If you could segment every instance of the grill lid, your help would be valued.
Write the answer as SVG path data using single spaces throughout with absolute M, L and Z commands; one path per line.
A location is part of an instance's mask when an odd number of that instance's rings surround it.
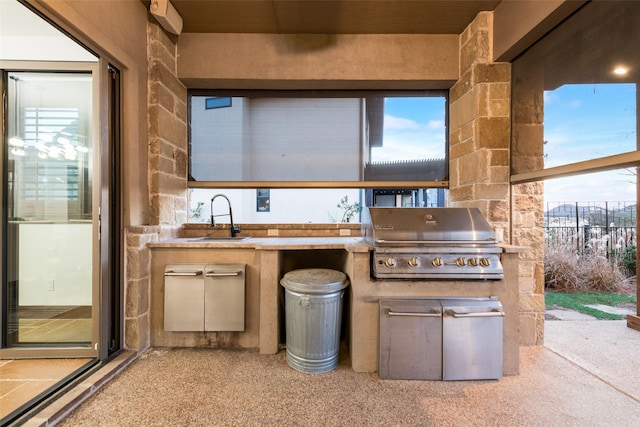
M 371 245 L 378 246 L 401 244 L 422 244 L 426 243 L 457 244 L 488 244 L 495 245 L 494 230 L 477 208 L 391 208 L 371 207 L 363 209 L 362 232 L 364 240 Z

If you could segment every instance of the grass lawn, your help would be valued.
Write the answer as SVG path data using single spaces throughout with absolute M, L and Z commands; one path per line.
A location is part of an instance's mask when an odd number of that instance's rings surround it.
M 593 316 L 598 319 L 621 320 L 625 318 L 625 316 L 608 313 L 586 306 L 600 304 L 614 307 L 623 302 L 637 302 L 635 296 L 631 296 L 608 293 L 580 292 L 568 293 L 552 292 L 548 291 L 545 294 L 545 304 L 547 308 L 551 308 L 555 306 L 566 308 Z

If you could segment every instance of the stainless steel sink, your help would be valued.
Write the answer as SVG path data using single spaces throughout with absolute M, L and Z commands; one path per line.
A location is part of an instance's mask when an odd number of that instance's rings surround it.
M 228 241 L 242 241 L 252 238 L 249 236 L 233 236 L 235 237 L 227 236 L 206 236 L 204 237 L 189 239 L 191 241 L 223 241 L 221 242 Z

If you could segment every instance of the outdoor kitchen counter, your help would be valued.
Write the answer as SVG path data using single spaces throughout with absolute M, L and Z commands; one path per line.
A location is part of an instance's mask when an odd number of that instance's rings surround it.
M 506 313 L 504 320 L 504 375 L 516 375 L 519 369 L 518 305 L 519 285 L 519 254 L 529 249 L 523 247 L 502 245 L 501 261 L 504 267 L 505 278 L 501 280 L 471 281 L 457 280 L 388 280 L 371 278 L 370 253 L 372 248 L 358 237 L 275 237 L 271 238 L 251 238 L 239 241 L 197 241 L 192 238 L 173 239 L 149 244 L 151 255 L 151 346 L 213 347 L 217 346 L 259 348 L 262 354 L 273 354 L 279 352 L 283 316 L 279 302 L 283 292 L 279 282 L 285 272 L 300 268 L 331 268 L 344 272 L 350 279 L 348 305 L 344 310 L 350 331 L 348 344 L 352 367 L 357 372 L 377 372 L 378 346 L 378 300 L 384 298 L 424 298 L 478 296 L 498 296 Z M 176 263 L 245 263 L 247 267 L 246 284 L 246 328 L 244 332 L 223 333 L 209 332 L 168 332 L 163 330 L 163 275 L 166 265 Z
M 502 244 L 498 244 L 498 245 L 501 249 L 502 247 L 503 253 L 525 253 L 531 250 L 530 249 L 529 247 L 518 246 Z
M 245 240 L 202 240 L 194 237 L 172 239 L 148 244 L 151 258 L 151 280 L 150 325 L 152 346 L 208 347 L 226 347 L 259 348 L 262 354 L 273 354 L 279 352 L 282 317 L 279 301 L 283 292 L 280 281 L 285 272 L 300 268 L 329 268 L 344 272 L 349 276 L 353 274 L 353 260 L 356 253 L 368 259 L 371 248 L 358 237 L 252 237 Z M 168 264 L 230 264 L 241 263 L 246 265 L 246 280 L 245 285 L 246 303 L 245 330 L 241 332 L 170 332 L 164 330 L 164 270 Z
M 530 249 L 522 247 L 502 245 L 503 252 L 500 257 L 504 270 L 504 278 L 499 280 L 463 280 L 429 279 L 404 280 L 400 279 L 375 279 L 370 276 L 370 257 L 362 253 L 353 253 L 351 258 L 352 262 L 347 272 L 351 280 L 350 318 L 351 322 L 350 337 L 350 352 L 352 367 L 357 372 L 373 372 L 378 370 L 378 339 L 379 301 L 389 299 L 424 299 L 482 297 L 497 296 L 504 308 L 503 343 L 504 375 L 517 375 L 519 371 L 519 323 L 520 319 L 519 306 L 520 281 L 519 264 L 520 254 Z
M 166 240 L 158 242 L 149 243 L 149 248 L 222 248 L 245 249 L 268 250 L 293 250 L 316 249 L 342 249 L 352 252 L 368 252 L 372 250 L 372 247 L 366 243 L 359 237 L 289 237 L 255 238 L 250 237 L 245 240 L 230 241 L 222 240 L 199 240 L 199 238 L 179 238 Z M 504 253 L 524 253 L 531 250 L 527 247 L 499 244 Z

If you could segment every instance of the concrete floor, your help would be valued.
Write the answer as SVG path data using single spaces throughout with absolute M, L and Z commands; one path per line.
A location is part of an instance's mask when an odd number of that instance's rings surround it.
M 290 426 L 351 426 L 355 425 L 434 426 L 637 426 L 640 415 L 640 332 L 626 328 L 626 321 L 546 321 L 546 346 L 521 348 L 521 374 L 494 381 L 471 381 L 453 382 L 380 380 L 376 374 L 354 373 L 344 357 L 337 369 L 328 373 L 312 375 L 297 372 L 287 365 L 284 352 L 274 355 L 260 355 L 254 351 L 152 348 L 61 421 L 59 426 L 250 426 L 267 425 Z M 55 425 L 61 415 L 74 405 L 59 402 L 49 409 L 48 422 Z M 27 425 L 41 425 L 46 420 L 47 414 L 33 418 Z

